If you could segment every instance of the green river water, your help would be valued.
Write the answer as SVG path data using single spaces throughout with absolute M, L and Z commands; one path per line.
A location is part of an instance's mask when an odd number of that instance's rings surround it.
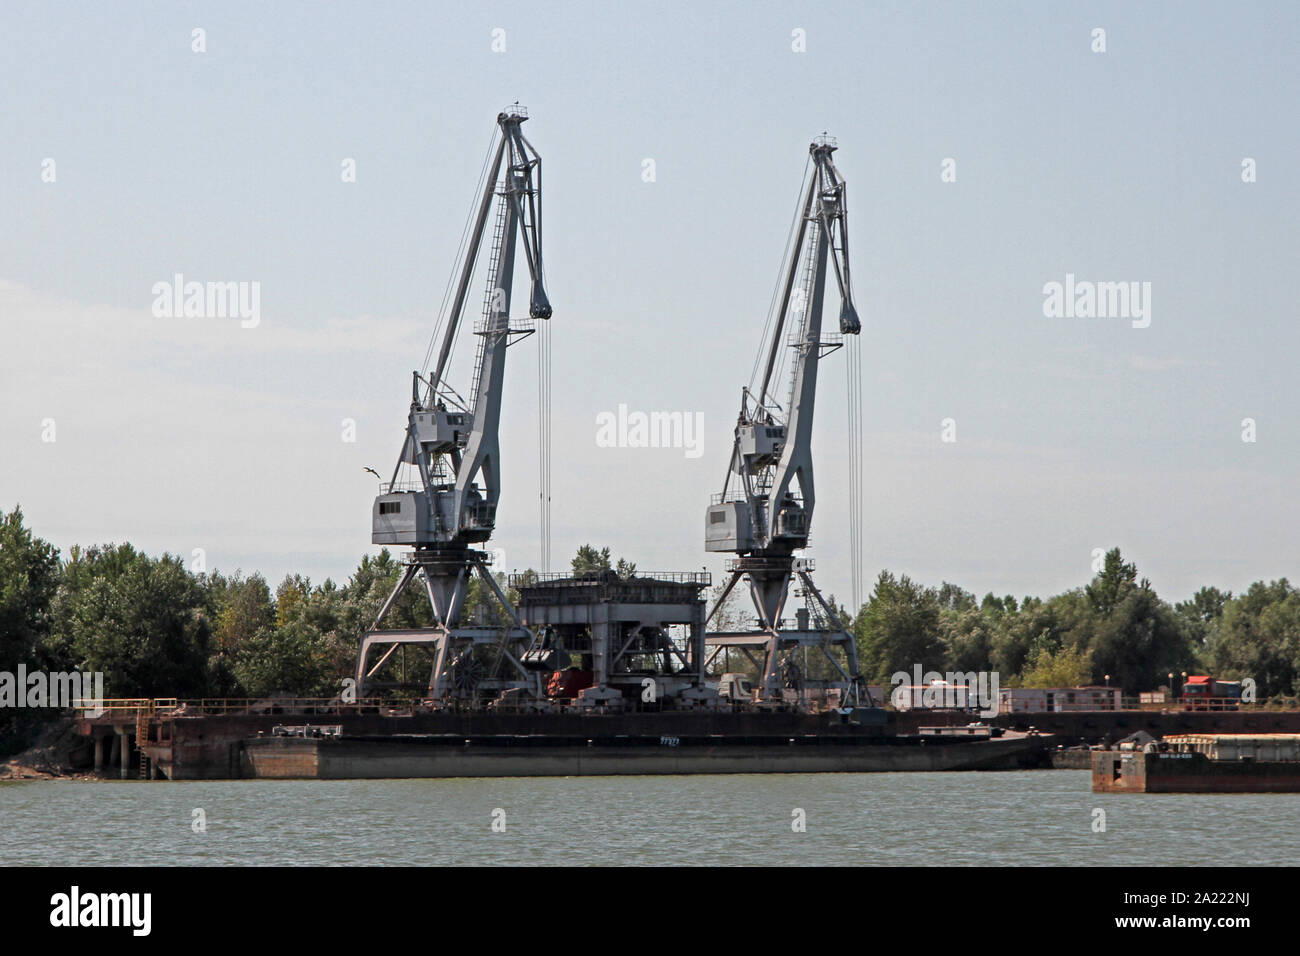
M 148 782 L 26 781 L 0 783 L 0 865 L 423 865 L 508 864 L 691 865 L 695 864 L 828 865 L 1293 865 L 1300 860 L 1300 795 L 1093 795 L 1087 770 L 1017 772 L 656 776 L 425 780 Z M 196 809 L 203 812 L 207 832 L 195 832 Z M 1098 807 L 1105 812 L 1105 832 L 1096 831 Z M 807 829 L 794 832 L 800 810 Z

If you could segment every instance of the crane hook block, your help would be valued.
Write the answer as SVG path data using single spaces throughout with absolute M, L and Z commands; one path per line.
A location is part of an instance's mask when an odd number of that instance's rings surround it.
M 552 314 L 552 307 L 541 284 L 537 283 L 533 287 L 530 304 L 530 316 L 537 319 L 549 319 Z
M 861 323 L 855 308 L 851 301 L 845 301 L 842 305 L 839 318 L 839 323 L 840 331 L 845 334 L 859 334 L 861 329 Z

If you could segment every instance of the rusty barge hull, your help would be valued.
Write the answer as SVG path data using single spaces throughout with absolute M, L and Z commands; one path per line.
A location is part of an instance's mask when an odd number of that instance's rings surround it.
M 1101 793 L 1300 793 L 1300 763 L 1289 761 L 1266 762 L 1213 760 L 1201 753 L 1161 753 L 1094 751 L 1092 755 L 1092 790 Z
M 833 714 L 679 712 L 675 713 L 617 715 L 445 713 L 392 716 L 377 714 L 291 714 L 176 717 L 162 720 L 143 748 L 159 776 L 168 779 L 232 779 L 253 775 L 245 754 L 247 746 L 261 740 L 274 741 L 273 728 L 279 724 L 340 726 L 344 740 L 410 740 L 424 737 L 463 740 L 553 740 L 561 746 L 570 738 L 601 739 L 620 737 L 678 737 L 722 736 L 743 741 L 758 736 L 805 737 L 810 735 L 875 740 L 895 732 L 888 726 L 864 726 L 847 722 Z
M 242 775 L 260 779 L 353 779 L 625 775 L 1009 770 L 1045 766 L 1048 737 L 1018 737 L 964 742 L 887 738 L 875 742 L 833 737 L 734 740 L 701 738 L 558 739 L 554 737 L 460 738 L 447 736 L 391 737 L 361 738 L 257 738 L 245 741 L 241 757 Z

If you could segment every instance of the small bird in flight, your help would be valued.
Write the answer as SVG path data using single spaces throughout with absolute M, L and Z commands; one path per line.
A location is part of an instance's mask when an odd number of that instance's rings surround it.
M 372 468 L 368 467 L 364 467 L 364 470 L 375 476 L 377 478 L 381 478 L 378 472 L 377 472 Z

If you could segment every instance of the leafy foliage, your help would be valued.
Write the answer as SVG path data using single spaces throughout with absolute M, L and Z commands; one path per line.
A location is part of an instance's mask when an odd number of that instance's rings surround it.
M 1164 684 L 1168 673 L 1201 668 L 1199 634 L 1187 610 L 1176 610 L 1158 597 L 1146 579 L 1140 579 L 1136 567 L 1114 549 L 1106 554 L 1100 570 L 1086 586 L 1047 599 L 986 596 L 977 605 L 973 595 L 950 583 L 929 589 L 883 571 L 872 595 L 855 622 L 862 672 L 883 683 L 896 671 L 911 672 L 914 665 L 940 672 L 997 671 L 1003 683 L 1063 686 L 1109 683 L 1135 692 Z M 1193 613 L 1212 619 L 1230 595 L 1204 588 L 1190 603 Z M 1287 676 L 1279 672 L 1274 683 L 1284 682 Z
M 853 623 L 862 673 L 881 683 L 888 684 L 891 675 L 898 671 L 910 671 L 917 662 L 925 669 L 941 669 L 944 662 L 945 649 L 939 635 L 940 605 L 937 593 L 914 582 L 905 575 L 898 578 L 886 571 L 881 571 L 869 600 Z
M 126 544 L 93 547 L 83 553 L 76 549 L 63 570 L 63 578 L 53 605 L 58 656 L 70 657 L 85 670 L 104 672 L 106 693 L 111 697 L 202 696 L 207 688 L 207 670 L 212 624 L 208 594 L 201 580 L 188 571 L 180 558 L 166 554 L 153 560 Z
M 598 550 L 588 544 L 581 545 L 571 563 L 571 570 L 574 575 L 585 573 L 611 570 L 611 553 L 608 547 Z
M 364 556 L 344 586 L 289 574 L 273 591 L 261 574 L 193 574 L 175 556 L 148 557 L 127 544 L 69 548 L 67 560 L 25 526 L 20 508 L 0 517 L 0 668 L 13 668 L 20 662 L 61 671 L 75 667 L 103 671 L 110 696 L 333 696 L 354 669 L 358 644 L 404 569 L 388 550 Z M 840 611 L 855 636 L 862 674 L 885 684 L 895 671 L 998 671 L 1005 685 L 1056 686 L 1109 682 L 1131 694 L 1167 683 L 1169 674 L 1208 672 L 1227 679 L 1254 678 L 1260 697 L 1300 694 L 1300 592 L 1285 579 L 1253 584 L 1239 596 L 1210 586 L 1171 607 L 1115 548 L 1089 583 L 1049 598 L 975 595 L 948 581 L 934 589 L 882 570 L 867 602 L 853 615 Z M 465 620 L 502 627 L 510 620 L 490 587 L 475 578 L 467 588 Z M 433 624 L 424 589 L 413 586 L 394 605 L 387 626 L 415 629 Z M 625 577 L 635 573 L 635 565 L 585 543 L 571 561 L 572 572 L 613 571 Z M 715 629 L 740 630 L 753 622 L 743 589 L 736 589 L 711 624 Z M 407 664 L 396 654 L 387 676 Z M 745 661 L 731 660 L 729 667 L 750 669 Z M 415 671 L 428 666 L 416 651 Z
M 1019 678 L 1018 686 L 1034 688 L 1072 687 L 1088 684 L 1091 679 L 1090 652 L 1074 648 L 1062 648 L 1054 652 L 1046 646 L 1040 646 L 1030 664 Z
M 36 655 L 49 633 L 51 620 L 50 607 L 58 585 L 60 567 L 57 550 L 47 542 L 34 536 L 25 526 L 21 509 L 16 507 L 0 519 L 0 665 L 10 670 L 18 663 L 36 663 Z
M 1268 583 L 1256 582 L 1243 594 L 1226 602 L 1221 616 L 1209 639 L 1208 658 L 1210 665 L 1227 679 L 1249 677 L 1256 681 L 1257 693 L 1262 697 L 1300 694 L 1300 593 L 1284 578 Z

